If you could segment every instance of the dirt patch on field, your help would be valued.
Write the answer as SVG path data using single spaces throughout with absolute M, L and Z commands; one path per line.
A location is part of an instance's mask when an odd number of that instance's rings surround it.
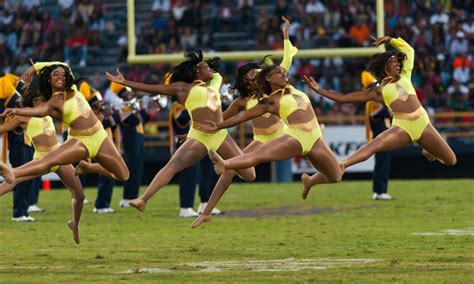
M 345 206 L 337 208 L 329 207 L 323 207 L 303 206 L 299 205 L 295 206 L 286 206 L 274 208 L 252 209 L 238 210 L 226 211 L 224 216 L 229 217 L 254 217 L 277 216 L 293 216 L 308 215 L 339 212 L 354 210 L 376 208 L 382 208 L 387 207 L 387 205 L 377 204 L 361 204 L 363 205 Z

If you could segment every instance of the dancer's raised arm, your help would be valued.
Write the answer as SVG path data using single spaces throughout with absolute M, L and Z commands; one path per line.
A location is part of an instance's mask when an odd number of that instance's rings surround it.
M 335 101 L 341 103 L 352 103 L 372 101 L 376 101 L 383 102 L 381 96 L 377 95 L 378 90 L 375 88 L 371 90 L 365 90 L 352 92 L 345 95 L 340 93 L 333 92 L 328 90 L 322 89 L 318 83 L 311 77 L 304 76 L 303 81 L 315 92 L 327 98 Z
M 121 73 L 117 67 L 116 76 L 106 71 L 106 76 L 110 81 L 115 82 L 122 85 L 130 87 L 137 90 L 149 93 L 157 93 L 165 95 L 180 95 L 185 94 L 189 91 L 186 87 L 188 84 L 182 82 L 178 82 L 171 84 L 153 84 L 153 85 L 136 82 L 126 80 L 122 73 Z
M 298 50 L 299 49 L 294 46 L 293 46 L 289 38 L 288 30 L 290 25 L 290 23 L 288 19 L 284 17 L 282 17 L 283 22 L 284 20 L 284 25 L 282 30 L 284 39 L 284 53 L 282 61 L 280 65 L 281 67 L 285 69 L 286 72 L 288 72 L 291 66 L 293 57 L 297 54 Z

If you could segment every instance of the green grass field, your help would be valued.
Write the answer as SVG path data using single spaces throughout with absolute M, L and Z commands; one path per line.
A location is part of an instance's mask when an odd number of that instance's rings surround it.
M 62 190 L 40 193 L 40 206 L 46 208 L 47 212 L 33 215 L 38 221 L 31 223 L 15 223 L 11 219 L 12 194 L 0 198 L 0 283 L 61 282 L 194 282 L 228 282 L 233 283 L 254 282 L 394 282 L 430 283 L 434 282 L 457 283 L 472 283 L 474 279 L 474 209 L 473 202 L 474 180 L 390 181 L 390 193 L 397 199 L 387 202 L 371 201 L 370 182 L 345 181 L 339 184 L 313 188 L 308 200 L 300 200 L 300 184 L 238 184 L 233 186 L 217 207 L 230 213 L 225 217 L 215 217 L 212 222 L 195 229 L 190 229 L 191 219 L 178 218 L 178 186 L 170 186 L 159 192 L 149 204 L 145 213 L 119 207 L 114 214 L 98 215 L 92 213 L 93 204 L 87 205 L 81 221 L 81 244 L 76 246 L 66 225 L 70 215 L 68 191 Z M 88 188 L 85 193 L 90 202 L 96 198 L 96 190 Z M 116 188 L 112 206 L 116 208 L 122 192 Z M 254 213 L 255 217 L 235 217 L 247 211 Z

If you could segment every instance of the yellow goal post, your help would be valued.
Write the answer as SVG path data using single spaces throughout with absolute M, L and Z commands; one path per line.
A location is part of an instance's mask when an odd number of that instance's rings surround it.
M 183 60 L 183 52 L 179 53 L 161 54 L 136 54 L 135 27 L 135 0 L 127 0 L 127 17 L 128 55 L 127 59 L 130 64 L 170 63 L 176 63 Z M 298 58 L 311 58 L 334 57 L 367 57 L 377 53 L 384 52 L 385 48 L 381 46 L 377 48 L 373 47 L 341 48 L 302 49 L 301 48 L 296 56 Z M 282 50 L 256 50 L 252 51 L 239 51 L 217 52 L 211 52 L 204 55 L 207 56 L 218 56 L 224 61 L 255 60 L 272 53 L 272 58 L 282 58 L 283 54 Z M 384 0 L 376 0 L 376 31 L 377 37 L 384 36 L 384 12 L 383 8 Z

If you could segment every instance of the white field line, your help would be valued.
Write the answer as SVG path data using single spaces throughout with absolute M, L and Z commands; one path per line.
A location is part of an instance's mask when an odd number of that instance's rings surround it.
M 412 235 L 425 236 L 448 236 L 446 235 L 453 236 L 474 236 L 474 228 L 468 228 L 466 229 L 456 229 L 444 230 L 440 232 L 428 232 L 412 233 Z
M 331 268 L 361 264 L 373 263 L 379 261 L 383 261 L 380 259 L 331 259 L 327 258 L 315 259 L 296 259 L 291 258 L 287 259 L 267 260 L 239 261 L 209 262 L 195 262 L 183 264 L 187 266 L 200 269 L 192 272 L 207 272 L 205 273 L 219 272 L 229 270 L 242 270 L 256 272 L 280 272 L 289 271 L 312 270 L 319 270 Z M 178 270 L 173 270 L 158 268 L 143 268 L 141 269 L 133 269 L 122 272 L 119 273 L 123 274 L 144 273 L 166 273 Z

